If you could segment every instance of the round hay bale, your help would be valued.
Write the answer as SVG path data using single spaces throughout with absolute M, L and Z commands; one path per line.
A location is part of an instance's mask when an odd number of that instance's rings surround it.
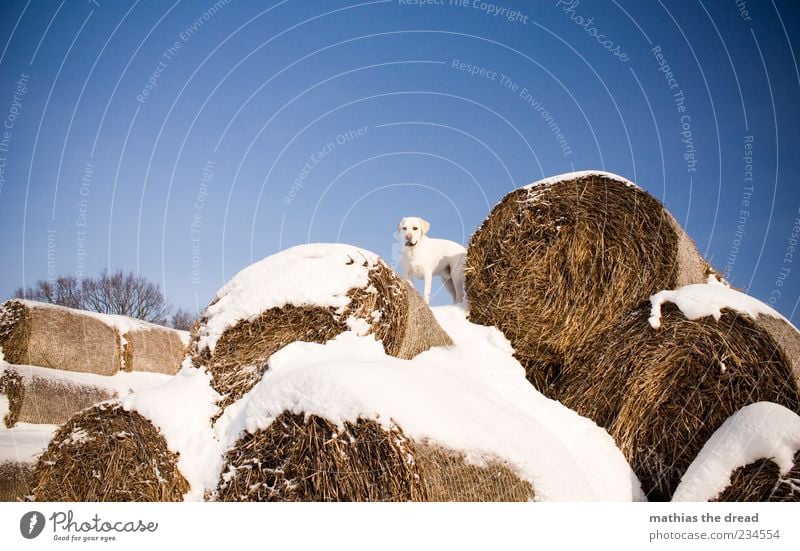
M 719 495 L 712 501 L 723 502 L 800 502 L 800 450 L 795 455 L 792 469 L 786 474 L 782 475 L 778 466 L 775 462 L 769 459 L 762 459 L 737 469 L 731 475 L 731 484 Z
M 0 502 L 15 502 L 24 501 L 26 497 L 30 494 L 30 481 L 33 465 L 29 463 L 13 461 L 0 461 Z
M 0 343 L 7 361 L 14 364 L 40 366 L 69 371 L 86 372 L 104 375 L 114 375 L 121 367 L 121 343 L 118 331 L 100 319 L 98 315 L 53 305 L 21 300 L 9 300 L 0 307 Z
M 652 303 L 646 301 L 621 318 L 605 335 L 577 349 L 564 376 L 559 382 L 559 401 L 606 428 L 615 440 L 640 480 L 645 493 L 650 500 L 669 500 L 689 465 L 708 439 L 727 418 L 745 405 L 760 401 L 775 402 L 797 413 L 800 399 L 789 360 L 770 335 L 749 316 L 727 308 L 721 308 L 718 321 L 709 316 L 691 320 L 675 305 L 670 303 L 661 306 L 660 328 L 651 327 Z
M 399 427 L 384 428 L 374 420 L 359 419 L 354 423 L 346 422 L 343 428 L 317 415 L 308 416 L 284 412 L 265 429 L 245 434 L 227 454 L 215 497 L 218 501 L 528 501 L 534 497 L 530 484 L 517 478 L 508 467 L 499 461 L 480 466 L 468 464 L 462 454 L 429 444 L 418 444 L 406 438 Z
M 115 397 L 116 393 L 110 389 L 88 384 L 84 384 L 71 380 L 69 376 L 55 377 L 43 377 L 34 373 L 29 376 L 23 375 L 18 368 L 7 366 L 0 376 L 0 395 L 5 395 L 9 403 L 9 410 L 4 420 L 6 427 L 11 428 L 18 422 L 61 425 L 76 413 L 88 407 Z
M 658 200 L 619 176 L 598 171 L 557 176 L 516 190 L 505 196 L 471 238 L 467 251 L 465 283 L 472 322 L 499 327 L 512 343 L 530 381 L 542 392 L 549 396 L 553 394 L 551 387 L 564 366 L 566 358 L 574 347 L 603 333 L 612 327 L 618 317 L 655 292 L 705 280 L 710 268 L 697 251 L 692 241 Z
M 768 402 L 758 402 L 744 407 L 727 419 L 707 441 L 687 470 L 673 496 L 673 501 L 693 502 L 712 501 L 800 501 L 800 416 L 780 405 Z
M 212 375 L 214 389 L 224 397 L 219 407 L 224 408 L 246 394 L 260 379 L 267 367 L 267 361 L 274 352 L 295 341 L 324 343 L 350 328 L 362 334 L 371 334 L 381 341 L 387 354 L 407 360 L 434 346 L 449 346 L 453 342 L 436 321 L 422 297 L 376 255 L 349 245 L 329 244 L 314 244 L 295 247 L 269 257 L 243 270 L 219 291 L 192 331 L 189 351 L 194 367 L 205 366 Z
M 178 455 L 170 451 L 163 437 L 150 421 L 134 411 L 125 411 L 119 403 L 103 403 L 81 412 L 60 428 L 36 465 L 32 477 L 32 492 L 36 501 L 111 501 L 171 502 L 181 501 L 189 486 L 177 467 Z
M 139 323 L 143 326 L 138 329 L 131 329 L 123 334 L 123 365 L 125 371 L 134 371 L 160 373 L 173 375 L 177 372 L 184 357 L 186 346 L 180 332 L 173 329 L 152 324 Z

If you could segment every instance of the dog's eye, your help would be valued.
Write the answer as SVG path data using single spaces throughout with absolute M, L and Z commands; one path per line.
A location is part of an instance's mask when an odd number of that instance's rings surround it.
M 413 230 L 418 230 L 418 228 L 416 227 L 414 227 Z

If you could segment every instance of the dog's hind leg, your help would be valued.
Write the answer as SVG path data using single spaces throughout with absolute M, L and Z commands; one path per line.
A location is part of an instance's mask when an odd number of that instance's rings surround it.
M 453 279 L 448 275 L 442 275 L 443 284 L 451 296 L 454 303 L 458 302 L 457 301 L 457 294 Z
M 464 281 L 464 271 L 465 257 L 463 256 L 456 261 L 454 266 L 451 267 L 450 274 L 452 280 L 452 284 L 454 288 L 452 292 L 455 304 L 463 301 L 465 292 Z

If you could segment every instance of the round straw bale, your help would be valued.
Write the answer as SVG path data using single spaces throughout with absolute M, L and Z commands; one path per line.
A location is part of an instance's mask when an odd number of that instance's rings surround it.
M 620 177 L 608 173 L 589 172 L 558 176 L 515 190 L 504 197 L 474 234 L 468 246 L 465 274 L 471 321 L 500 328 L 511 342 L 531 382 L 544 394 L 553 395 L 551 386 L 574 347 L 608 330 L 619 316 L 655 292 L 705 280 L 710 268 L 696 250 L 694 244 L 660 202 L 646 192 Z
M 76 413 L 88 407 L 115 397 L 116 393 L 110 389 L 88 384 L 83 384 L 70 379 L 66 371 L 62 377 L 43 377 L 34 373 L 29 376 L 23 376 L 16 367 L 7 366 L 0 376 L 0 394 L 5 395 L 9 403 L 9 410 L 4 420 L 6 427 L 11 428 L 18 422 L 41 424 L 62 424 Z
M 25 497 L 30 494 L 30 479 L 33 465 L 25 462 L 11 461 L 0 461 L 0 502 L 11 502 L 24 501 Z
M 786 475 L 781 475 L 779 467 L 774 461 L 765 458 L 736 469 L 731 475 L 731 483 L 722 493 L 713 500 L 721 502 L 800 502 L 800 450 L 795 455 L 792 469 Z
M 493 461 L 481 466 L 468 464 L 463 454 L 429 443 L 415 443 L 404 436 L 402 430 L 393 424 L 388 430 L 373 420 L 359 419 L 356 423 L 345 422 L 343 428 L 321 417 L 314 415 L 306 416 L 284 412 L 265 429 L 245 434 L 227 454 L 215 497 L 219 501 L 528 501 L 534 496 L 531 484 L 516 477 L 508 466 L 500 461 Z
M 107 375 L 114 375 L 121 368 L 121 347 L 120 336 L 117 330 L 92 314 L 59 306 L 19 300 L 9 300 L 0 307 L 0 345 L 3 349 L 7 361 L 14 364 L 33 365 L 70 371 L 85 372 Z
M 366 334 L 372 334 L 381 341 L 387 354 L 407 360 L 434 346 L 452 345 L 451 339 L 438 324 L 419 294 L 376 255 L 350 246 L 317 244 L 296 247 L 269 257 L 239 273 L 220 291 L 193 328 L 189 350 L 194 367 L 205 366 L 212 375 L 214 389 L 224 397 L 219 405 L 223 408 L 245 395 L 260 379 L 267 367 L 267 361 L 274 352 L 295 341 L 323 343 L 350 329 Z M 280 305 L 248 312 L 222 331 L 209 345 L 210 325 L 231 304 L 237 304 L 257 291 L 268 292 L 273 285 L 277 294 L 280 283 L 288 280 L 297 297 L 280 296 Z M 328 296 L 341 300 L 339 306 L 313 304 L 306 293 L 319 293 L 320 289 L 309 289 L 302 284 L 312 277 L 318 278 L 311 287 L 332 285 L 319 273 L 318 262 L 324 262 L 324 268 L 363 275 L 359 284 L 348 289 L 331 289 Z M 276 303 L 271 295 L 266 304 Z
M 246 433 L 227 454 L 216 496 L 219 501 L 411 501 L 419 497 L 422 490 L 417 466 L 414 461 L 411 444 L 396 427 L 386 430 L 374 421 L 360 419 L 355 423 L 345 423 L 343 430 L 325 419 L 311 415 L 305 421 L 303 416 L 286 412 L 275 419 L 267 429 L 252 433 Z
M 781 348 L 751 317 L 726 308 L 722 309 L 718 321 L 709 316 L 690 321 L 674 303 L 661 305 L 661 327 L 655 330 L 650 324 L 652 303 L 646 301 L 618 320 L 615 326 L 603 336 L 578 348 L 559 383 L 559 401 L 608 429 L 640 479 L 643 490 L 650 500 L 669 500 L 687 468 L 707 440 L 724 421 L 743 406 L 760 401 L 775 402 L 797 413 L 800 399 L 789 361 Z
M 132 501 L 165 502 L 181 501 L 189 486 L 177 467 L 178 455 L 170 451 L 163 437 L 150 421 L 134 411 L 125 411 L 119 403 L 107 402 L 81 412 L 60 428 L 36 465 L 32 477 L 32 491 L 36 501 Z
M 173 375 L 177 372 L 185 354 L 185 345 L 181 337 L 181 333 L 173 329 L 152 324 L 148 325 L 139 329 L 133 329 L 123 333 L 123 366 L 126 371 L 135 371 L 161 373 Z

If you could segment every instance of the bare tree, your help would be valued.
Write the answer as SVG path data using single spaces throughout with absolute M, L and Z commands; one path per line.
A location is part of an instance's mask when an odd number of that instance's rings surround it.
M 32 287 L 25 290 L 21 288 L 16 291 L 14 297 L 24 298 L 103 313 L 123 315 L 161 324 L 166 324 L 169 309 L 163 294 L 158 285 L 149 281 L 145 277 L 136 275 L 132 272 L 125 273 L 120 270 L 111 274 L 105 271 L 95 278 L 84 278 L 79 281 L 71 276 L 60 277 L 53 283 L 46 280 L 39 281 Z
M 172 316 L 170 325 L 175 329 L 188 331 L 191 330 L 197 318 L 197 316 L 186 309 L 178 308 Z
M 111 274 L 105 271 L 97 278 L 87 278 L 82 280 L 81 285 L 84 302 L 86 309 L 102 313 L 123 315 L 162 324 L 167 320 L 168 308 L 165 299 L 158 285 L 149 281 L 142 276 L 137 276 L 132 272 L 125 273 L 118 271 Z

